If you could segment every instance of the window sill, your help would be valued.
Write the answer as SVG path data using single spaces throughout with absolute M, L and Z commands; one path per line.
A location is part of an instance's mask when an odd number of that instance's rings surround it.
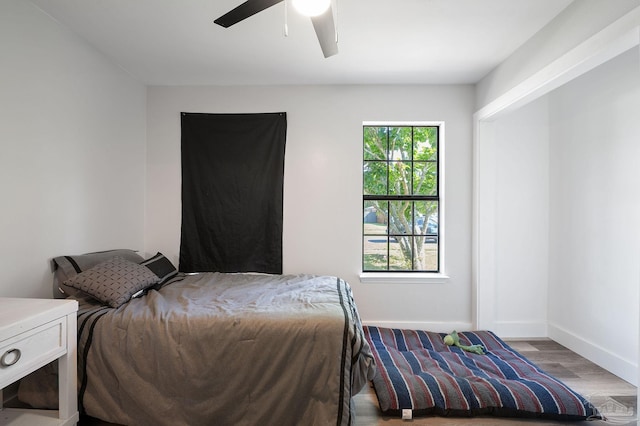
M 445 283 L 449 280 L 449 276 L 443 273 L 396 273 L 374 272 L 360 273 L 360 283 L 393 284 L 441 284 Z

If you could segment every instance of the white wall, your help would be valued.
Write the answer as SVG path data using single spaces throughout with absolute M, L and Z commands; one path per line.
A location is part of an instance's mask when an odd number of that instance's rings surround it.
M 624 15 L 640 5 L 640 0 L 575 0 L 562 12 L 544 28 L 530 39 L 507 59 L 481 80 L 476 86 L 476 109 L 482 108 L 559 58 L 581 43 Z
M 640 157 L 640 120 L 640 50 L 637 46 L 527 105 L 483 125 L 484 137 L 480 146 L 481 239 L 491 241 L 483 247 L 481 268 L 488 271 L 479 296 L 484 314 L 483 327 L 490 327 L 505 337 L 544 336 L 546 323 L 548 336 L 632 383 L 637 383 L 639 334 L 640 230 L 640 169 L 637 162 Z M 539 235 L 527 224 L 535 220 L 535 212 L 539 207 L 541 213 Z M 522 241 L 532 241 L 534 250 L 528 250 Z
M 495 252 L 494 321 L 493 330 L 502 337 L 547 337 L 547 296 L 549 241 L 549 143 L 548 107 L 546 98 L 542 98 L 518 110 L 503 116 L 494 123 L 495 187 Z
M 143 248 L 145 136 L 145 87 L 135 81 L 80 39 L 29 3 L 21 0 L 3 0 L 0 4 L 0 157 L 0 254 L 3 276 L 0 285 L 0 297 L 51 297 L 51 276 L 48 259 L 55 256 L 118 247 Z
M 629 116 L 638 117 L 637 88 L 639 77 L 637 60 L 627 60 L 625 71 L 605 67 L 597 86 L 583 83 L 577 90 L 570 80 L 586 77 L 582 74 L 616 57 L 632 47 L 637 52 L 640 33 L 640 0 L 611 1 L 603 0 L 576 0 L 555 19 L 476 85 L 476 104 L 474 144 L 474 165 L 473 294 L 476 305 L 475 318 L 480 327 L 493 327 L 498 309 L 494 298 L 499 266 L 496 236 L 500 225 L 497 219 L 494 164 L 496 118 L 556 89 L 547 100 L 550 109 L 549 134 L 550 229 L 549 252 L 548 322 L 549 336 L 633 383 L 638 383 L 638 285 L 640 281 L 638 244 L 637 203 L 628 212 L 625 205 L 638 201 L 638 175 L 632 175 L 628 162 L 637 162 L 638 152 L 627 141 L 640 139 L 640 132 Z M 594 243 L 583 236 L 586 227 L 595 225 L 594 213 L 608 218 L 607 235 L 600 243 Z M 603 211 L 589 206 L 603 181 L 612 189 L 601 197 L 616 208 Z M 596 162 L 596 141 L 602 146 L 612 146 L 594 167 L 586 166 Z M 573 111 L 587 120 L 568 122 L 563 119 L 572 117 Z M 618 214 L 634 216 L 633 220 L 619 220 Z M 630 266 L 627 259 L 633 259 L 636 265 Z M 595 187 L 585 186 L 587 182 L 595 183 Z M 567 175 L 558 176 L 558 169 Z M 568 83 L 572 89 L 560 86 Z
M 276 87 L 149 87 L 148 92 L 148 139 L 146 237 L 145 251 L 162 251 L 177 264 L 180 232 L 180 112 L 264 112 L 285 111 L 288 115 L 284 194 L 284 235 L 283 260 L 285 273 L 315 273 L 341 276 L 352 284 L 361 315 L 365 321 L 403 323 L 431 327 L 470 326 L 471 126 L 473 103 L 473 86 L 284 86 Z M 447 273 L 452 277 L 447 284 L 361 284 L 358 277 L 361 267 L 362 174 L 362 121 L 443 120 L 446 124 L 446 175 Z
M 629 381 L 635 383 L 638 354 L 639 296 L 638 292 L 640 247 L 640 63 L 637 47 L 550 93 L 550 251 L 549 318 L 551 336 L 584 354 Z

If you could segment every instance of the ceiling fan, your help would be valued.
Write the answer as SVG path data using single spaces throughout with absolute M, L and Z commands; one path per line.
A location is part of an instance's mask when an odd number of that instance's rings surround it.
M 321 0 L 317 9 L 312 8 L 318 1 L 306 0 L 293 0 L 294 6 L 303 14 L 310 17 L 312 22 L 325 59 L 338 53 L 336 34 L 333 13 L 331 6 L 331 0 Z M 227 28 L 268 8 L 276 4 L 280 3 L 285 0 L 248 0 L 213 21 L 224 28 Z M 304 8 L 308 6 L 311 8 Z

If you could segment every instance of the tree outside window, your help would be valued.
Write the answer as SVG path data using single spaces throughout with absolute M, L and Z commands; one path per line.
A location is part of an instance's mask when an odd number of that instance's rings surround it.
M 363 130 L 363 143 L 364 147 L 363 164 L 363 271 L 402 271 L 439 272 L 439 152 L 439 126 L 376 126 L 364 125 Z

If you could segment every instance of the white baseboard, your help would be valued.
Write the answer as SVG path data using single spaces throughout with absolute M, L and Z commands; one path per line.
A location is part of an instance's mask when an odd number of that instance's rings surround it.
M 635 386 L 638 386 L 638 364 L 625 359 L 607 349 L 593 343 L 559 326 L 549 323 L 548 328 L 550 338 L 612 373 Z
M 449 333 L 453 331 L 467 331 L 472 329 L 472 322 L 416 322 L 373 320 L 371 321 L 363 321 L 363 325 L 391 328 L 415 330 L 423 330 L 442 333 Z
M 548 337 L 548 327 L 546 322 L 526 322 L 504 321 L 496 321 L 491 330 L 502 339 L 525 339 L 529 338 L 533 339 L 544 338 Z

